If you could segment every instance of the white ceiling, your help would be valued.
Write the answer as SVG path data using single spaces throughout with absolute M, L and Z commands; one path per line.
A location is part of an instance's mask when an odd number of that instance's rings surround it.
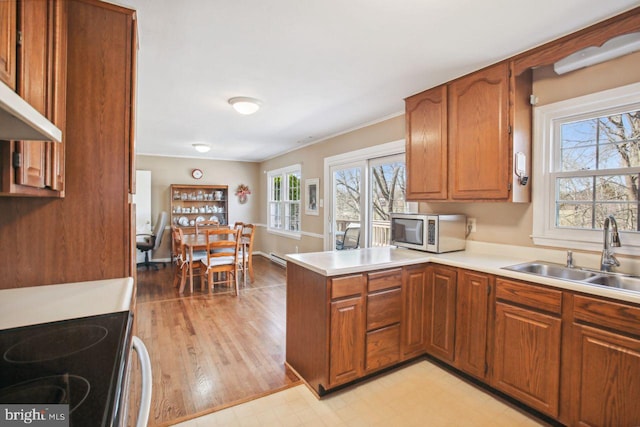
M 638 6 L 638 0 L 235 0 L 123 0 L 137 11 L 140 46 L 138 58 L 137 153 L 249 161 L 260 161 L 343 132 L 402 113 L 406 97 Z M 234 112 L 226 100 L 235 96 L 251 96 L 263 101 L 262 109 L 252 116 L 242 116 Z M 210 143 L 213 149 L 207 154 L 196 153 L 191 144 L 198 142 Z

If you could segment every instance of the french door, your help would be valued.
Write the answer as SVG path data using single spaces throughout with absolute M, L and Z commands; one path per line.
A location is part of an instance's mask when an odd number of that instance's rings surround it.
M 416 210 L 417 206 L 406 203 L 406 178 L 405 157 L 403 153 L 332 165 L 329 169 L 330 173 L 330 192 L 327 198 L 329 202 L 328 211 L 328 225 L 325 242 L 325 250 L 341 249 L 341 240 L 348 228 L 353 233 L 355 228 L 359 228 L 358 247 L 387 246 L 390 242 L 390 213 L 395 212 L 405 212 L 412 208 Z

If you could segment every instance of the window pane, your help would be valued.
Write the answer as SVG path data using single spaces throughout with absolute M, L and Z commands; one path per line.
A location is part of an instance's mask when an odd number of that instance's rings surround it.
M 286 203 L 286 219 L 287 229 L 291 231 L 300 231 L 300 203 Z
M 591 229 L 592 227 L 593 211 L 593 205 L 590 203 L 556 203 L 556 226 L 566 228 L 582 228 Z
M 589 201 L 593 200 L 593 177 L 572 177 L 568 178 L 559 178 L 556 180 L 557 198 L 558 201 Z
M 287 175 L 288 185 L 288 200 L 293 201 L 300 201 L 300 174 L 296 172 L 297 173 L 292 173 Z
M 281 204 L 273 202 L 269 204 L 269 223 L 272 228 L 282 229 L 282 225 Z
M 271 200 L 274 201 L 279 201 L 283 199 L 281 199 L 282 191 L 282 177 L 280 176 L 276 176 L 272 178 L 272 187 Z
M 593 119 L 579 122 L 561 124 L 561 134 L 560 157 L 561 171 L 592 170 L 596 168 L 597 148 L 597 120 Z
M 638 192 L 637 188 L 638 182 L 638 174 L 628 175 L 600 176 L 596 177 L 596 181 L 597 185 L 596 190 L 596 199 L 599 201 L 638 201 Z
M 604 219 L 609 215 L 613 215 L 617 223 L 619 231 L 638 231 L 638 207 L 637 203 L 601 203 L 596 205 L 595 229 L 602 229 L 604 224 Z
M 599 130 L 599 138 L 602 153 L 598 163 L 599 169 L 635 167 L 640 166 L 639 146 L 640 130 L 640 111 L 625 113 L 602 117 L 598 120 Z

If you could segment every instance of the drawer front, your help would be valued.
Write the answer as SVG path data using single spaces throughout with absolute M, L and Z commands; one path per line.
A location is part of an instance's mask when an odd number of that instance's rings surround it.
M 374 292 L 386 289 L 397 287 L 401 287 L 402 283 L 402 271 L 401 267 L 396 269 L 386 270 L 378 272 L 368 273 L 368 292 Z
M 511 302 L 516 304 L 551 313 L 557 314 L 561 314 L 562 308 L 562 291 L 544 288 L 533 284 L 517 282 L 500 278 L 496 278 L 496 298 L 500 300 Z
M 402 309 L 401 289 L 393 289 L 367 295 L 367 330 L 371 330 L 390 325 L 400 322 Z
M 392 365 L 400 361 L 400 325 L 397 324 L 392 326 L 367 333 L 366 338 L 366 359 L 365 361 L 366 371 L 370 371 Z
M 333 299 L 356 295 L 362 294 L 364 289 L 364 277 L 361 273 L 357 275 L 353 275 L 331 279 L 331 298 Z
M 640 336 L 640 307 L 613 302 L 599 300 L 594 298 L 576 295 L 574 298 L 574 316 L 575 320 L 593 324 L 617 330 L 638 336 Z

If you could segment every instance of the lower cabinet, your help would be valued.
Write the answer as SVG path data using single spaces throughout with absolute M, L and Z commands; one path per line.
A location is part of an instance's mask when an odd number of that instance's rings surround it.
M 331 325 L 329 379 L 329 385 L 334 386 L 354 380 L 363 375 L 364 331 L 363 325 L 364 315 L 364 305 L 362 295 L 337 301 L 331 301 L 330 323 Z
M 402 357 L 405 360 L 425 353 L 426 349 L 426 338 L 427 294 L 428 267 L 423 265 L 405 267 L 403 273 L 402 299 L 403 309 L 403 318 L 401 331 L 402 337 L 401 343 Z
M 456 295 L 457 269 L 432 264 L 429 268 L 427 284 L 426 307 L 427 307 L 426 328 L 427 338 L 426 347 L 427 353 L 449 362 L 454 362 L 455 329 L 456 313 Z
M 488 342 L 489 320 L 492 306 L 490 297 L 493 284 L 493 277 L 487 274 L 464 270 L 459 270 L 457 280 L 457 297 L 455 347 L 456 351 L 455 360 L 455 366 L 463 371 L 480 379 L 486 379 L 489 368 L 488 351 Z
M 397 268 L 367 274 L 367 282 L 366 335 L 365 368 L 366 373 L 370 373 L 376 370 L 398 363 L 400 359 L 400 340 L 402 312 L 402 268 Z
M 562 292 L 540 287 L 527 283 L 521 283 L 497 278 L 496 285 L 495 326 L 494 349 L 495 353 L 493 377 L 493 386 L 537 410 L 553 417 L 558 417 L 559 411 L 561 336 L 562 329 L 561 310 Z M 541 307 L 549 309 L 547 313 Z
M 640 395 L 640 308 L 624 304 L 616 303 L 583 296 L 574 296 L 574 320 L 572 326 L 573 341 L 572 346 L 573 360 L 571 389 L 576 395 L 572 398 L 573 408 L 572 412 L 574 425 L 587 426 L 640 426 L 640 405 L 637 400 Z

